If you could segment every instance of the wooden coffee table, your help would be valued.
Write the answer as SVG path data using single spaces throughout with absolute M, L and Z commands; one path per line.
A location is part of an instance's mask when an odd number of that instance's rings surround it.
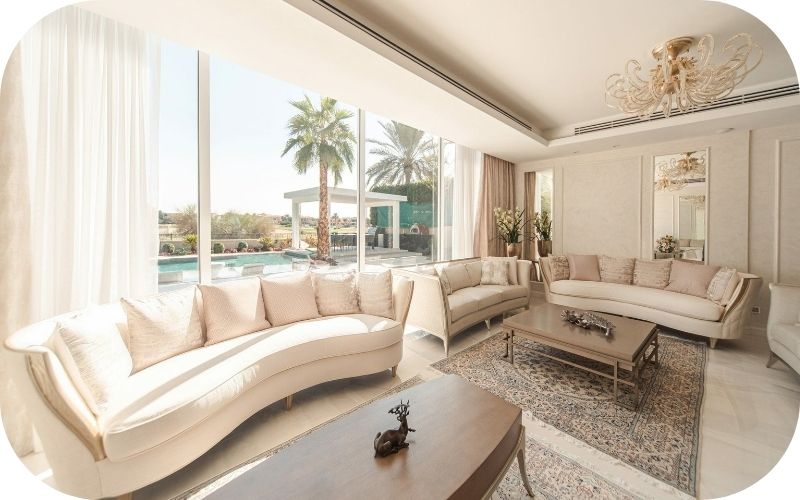
M 489 498 L 516 457 L 527 493 L 533 495 L 525 470 L 525 430 L 521 423 L 521 409 L 454 375 L 447 375 L 376 401 L 324 426 L 246 472 L 214 492 L 208 497 L 219 499 L 242 498 L 323 498 L 327 499 L 396 498 L 410 499 L 431 498 Z M 398 426 L 398 421 L 387 411 L 402 400 L 410 400 L 409 426 L 417 431 L 408 435 L 409 448 L 384 458 L 374 458 L 373 441 L 377 433 Z
M 521 313 L 505 319 L 503 325 L 506 336 L 507 350 L 506 354 L 513 365 L 515 347 L 525 347 L 513 342 L 515 338 L 520 337 L 573 354 L 609 365 L 613 370 L 613 374 L 606 373 L 555 355 L 536 350 L 537 353 L 547 357 L 613 380 L 614 401 L 618 401 L 618 384 L 625 384 L 634 387 L 636 402 L 638 408 L 641 379 L 641 371 L 647 362 L 653 362 L 658 366 L 658 334 L 657 325 L 645 321 L 606 314 L 596 313 L 612 322 L 616 327 L 609 337 L 597 329 L 587 330 L 568 323 L 561 318 L 561 314 L 567 307 L 549 303 L 543 303 Z M 621 371 L 627 371 L 628 375 L 623 377 Z

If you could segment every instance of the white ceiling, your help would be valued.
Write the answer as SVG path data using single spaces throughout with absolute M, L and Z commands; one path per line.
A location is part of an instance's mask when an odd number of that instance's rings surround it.
M 764 62 L 746 81 L 749 85 L 796 77 L 783 47 L 769 30 L 748 15 L 730 6 L 697 0 L 672 0 L 668 2 L 614 0 L 561 2 L 540 0 L 435 0 L 335 0 L 335 5 L 353 9 L 365 22 L 500 105 L 545 130 L 545 134 L 525 130 L 412 63 L 338 22 L 309 0 L 100 0 L 79 4 L 84 8 L 329 96 L 513 162 L 564 154 L 596 151 L 632 141 L 645 142 L 677 138 L 682 134 L 709 134 L 729 121 L 736 127 L 767 126 L 797 119 L 800 101 L 798 96 L 634 125 L 598 133 L 555 139 L 546 135 L 567 125 L 616 115 L 603 102 L 604 82 L 609 73 L 620 71 L 628 57 L 645 58 L 652 46 L 668 37 L 711 33 L 724 38 L 744 29 L 766 48 Z
M 625 0 L 581 1 L 527 0 L 486 1 L 482 0 L 328 0 L 363 19 L 380 32 L 513 113 L 523 118 L 550 137 L 548 131 L 579 123 L 604 119 L 619 114 L 604 104 L 604 83 L 610 74 L 623 71 L 627 59 L 636 58 L 648 69 L 654 65 L 649 50 L 667 39 L 686 35 L 698 37 L 708 33 L 714 35 L 718 53 L 727 39 L 740 32 L 750 33 L 764 49 L 764 57 L 759 67 L 747 77 L 743 85 L 754 85 L 797 77 L 787 51 L 769 28 L 749 14 L 727 4 L 702 0 L 638 1 Z

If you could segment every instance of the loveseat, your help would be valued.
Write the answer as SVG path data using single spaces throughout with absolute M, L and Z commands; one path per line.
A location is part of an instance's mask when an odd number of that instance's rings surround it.
M 745 322 L 745 313 L 760 287 L 761 279 L 754 275 L 734 270 L 685 261 L 668 259 L 663 260 L 623 259 L 601 256 L 575 256 L 574 262 L 591 262 L 592 257 L 610 263 L 609 267 L 618 266 L 617 271 L 576 277 L 572 257 L 542 257 L 543 282 L 547 301 L 572 308 L 616 314 L 648 321 L 677 330 L 708 337 L 710 347 L 714 348 L 718 339 L 733 339 L 741 337 Z M 709 296 L 711 284 L 719 272 L 728 273 L 729 279 L 716 294 L 713 301 Z M 648 273 L 660 274 L 661 282 L 646 282 Z M 691 280 L 700 282 L 676 287 L 680 280 Z M 619 261 L 624 261 L 627 266 L 619 269 Z
M 12 376 L 21 392 L 50 464 L 58 490 L 78 497 L 106 497 L 126 494 L 165 477 L 199 457 L 250 416 L 274 402 L 286 398 L 288 410 L 293 393 L 326 381 L 392 370 L 393 376 L 403 353 L 403 332 L 414 283 L 386 272 L 374 274 L 333 273 L 326 279 L 306 273 L 294 273 L 272 279 L 246 278 L 214 285 L 202 285 L 143 299 L 130 299 L 56 317 L 29 326 L 9 336 L 5 345 L 12 353 Z M 145 331 L 134 316 L 140 314 L 164 326 L 164 342 L 158 341 L 159 331 Z M 105 346 L 99 360 L 92 348 Z M 168 356 L 160 350 L 184 351 Z M 369 297 L 361 295 L 369 282 Z M 201 337 L 191 322 L 199 322 Z M 299 313 L 308 319 L 296 320 Z
M 444 262 L 433 265 L 392 270 L 394 275 L 406 277 L 414 282 L 414 292 L 409 310 L 408 322 L 442 339 L 446 357 L 449 353 L 450 339 L 472 326 L 485 321 L 488 327 L 492 318 L 516 309 L 529 308 L 530 292 L 529 285 L 532 261 L 509 258 L 491 257 L 487 259 L 474 258 Z M 506 264 L 507 280 L 504 284 L 502 278 L 494 284 L 488 284 L 482 265 L 488 261 Z

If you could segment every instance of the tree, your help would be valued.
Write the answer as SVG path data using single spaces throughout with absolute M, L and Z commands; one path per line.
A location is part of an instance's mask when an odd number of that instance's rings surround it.
M 315 165 L 319 168 L 319 221 L 317 227 L 317 256 L 320 260 L 329 258 L 329 233 L 328 174 L 332 172 L 335 186 L 341 182 L 344 169 L 352 170 L 354 156 L 355 136 L 346 120 L 352 117 L 353 113 L 337 106 L 337 100 L 326 97 L 321 97 L 319 108 L 315 107 L 310 98 L 306 95 L 304 99 L 289 102 L 300 112 L 290 118 L 287 126 L 289 134 L 282 157 L 290 151 L 294 151 L 293 166 L 299 174 L 304 174 Z
M 189 204 L 179 210 L 179 211 L 175 216 L 173 221 L 178 227 L 178 233 L 182 235 L 197 234 L 197 214 L 196 205 L 192 204 Z
M 436 142 L 431 138 L 425 138 L 425 132 L 395 121 L 380 122 L 386 141 L 367 139 L 369 143 L 377 145 L 369 152 L 380 157 L 379 161 L 366 170 L 370 185 L 410 183 L 414 180 L 427 183 L 433 182 L 438 164 L 438 159 Z

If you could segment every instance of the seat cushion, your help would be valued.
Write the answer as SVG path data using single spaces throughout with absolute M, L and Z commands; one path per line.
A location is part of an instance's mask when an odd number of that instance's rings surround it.
M 482 285 L 480 286 L 461 289 L 448 296 L 448 302 L 451 314 L 451 321 L 453 322 L 458 320 L 470 313 L 486 308 L 504 301 L 502 291 L 503 288 L 509 288 L 509 285 Z
M 692 318 L 710 321 L 718 321 L 724 311 L 723 307 L 707 299 L 691 295 L 652 288 L 610 283 L 570 280 L 562 280 L 551 284 L 550 288 L 552 293 L 583 298 L 609 300 L 632 304 Z
M 365 314 L 343 316 L 330 316 L 264 330 L 184 353 L 145 369 L 129 377 L 119 391 L 100 421 L 106 453 L 111 461 L 120 461 L 156 446 L 197 424 L 267 378 L 277 373 L 321 359 L 373 351 L 393 345 L 402 340 L 402 326 L 394 320 Z
M 492 290 L 501 294 L 502 301 L 506 301 L 527 296 L 528 290 L 524 285 L 509 285 L 505 286 L 499 285 L 480 285 L 480 289 Z
M 800 324 L 777 323 L 769 327 L 769 334 L 772 340 L 776 341 L 785 347 L 786 349 L 800 357 Z

